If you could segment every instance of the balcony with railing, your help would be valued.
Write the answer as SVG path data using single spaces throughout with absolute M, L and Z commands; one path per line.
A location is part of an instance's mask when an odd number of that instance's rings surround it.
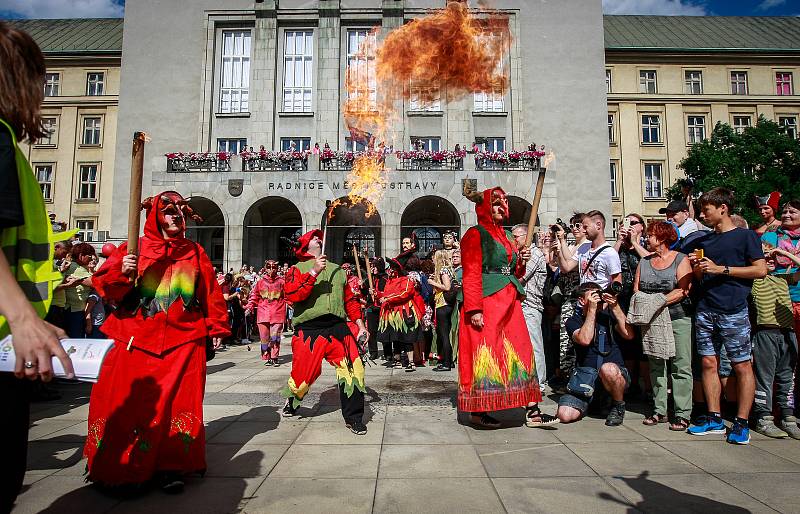
M 403 171 L 430 171 L 434 172 L 453 171 L 529 172 L 540 169 L 545 151 L 532 146 L 526 151 L 488 152 L 477 150 L 469 152 L 463 150 L 447 151 L 405 150 L 397 151 L 382 150 L 372 151 L 334 151 L 327 147 L 320 152 L 312 152 L 307 150 L 274 152 L 262 149 L 258 151 L 245 151 L 237 155 L 227 152 L 183 153 L 166 153 L 168 173 L 255 172 L 301 172 L 308 171 L 347 172 L 352 170 L 354 161 L 362 156 L 381 156 L 387 168 Z

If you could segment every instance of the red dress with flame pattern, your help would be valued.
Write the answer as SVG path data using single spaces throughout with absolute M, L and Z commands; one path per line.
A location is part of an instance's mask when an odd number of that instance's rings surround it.
M 229 334 L 226 306 L 209 259 L 202 247 L 182 236 L 167 240 L 161 234 L 157 212 L 173 193 L 163 193 L 155 198 L 153 207 L 148 211 L 144 236 L 140 238 L 137 280 L 135 286 L 121 271 L 122 259 L 127 253 L 127 244 L 122 244 L 93 276 L 93 285 L 106 300 L 119 306 L 102 325 L 102 331 L 116 342 L 103 363 L 97 384 L 93 387 L 89 408 L 88 435 L 83 454 L 88 458 L 88 479 L 108 485 L 137 484 L 146 482 L 158 471 L 201 472 L 206 469 L 202 400 L 204 395 L 206 371 L 205 341 L 209 337 L 225 337 Z

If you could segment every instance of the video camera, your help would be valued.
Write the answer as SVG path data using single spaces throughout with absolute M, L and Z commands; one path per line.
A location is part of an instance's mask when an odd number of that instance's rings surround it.
M 550 230 L 553 235 L 557 235 L 558 231 L 564 231 L 565 233 L 569 233 L 569 227 L 563 222 L 561 218 L 557 218 L 556 223 L 550 226 Z

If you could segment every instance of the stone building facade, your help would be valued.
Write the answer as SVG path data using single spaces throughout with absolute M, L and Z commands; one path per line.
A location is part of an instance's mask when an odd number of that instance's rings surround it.
M 346 65 L 355 58 L 353 48 L 379 26 L 378 38 L 409 20 L 446 5 L 444 0 L 234 0 L 223 3 L 215 1 L 142 0 L 126 4 L 119 127 L 114 191 L 112 236 L 123 238 L 126 232 L 131 135 L 141 129 L 151 137 L 145 152 L 145 194 L 171 188 L 189 196 L 207 220 L 192 231 L 220 266 L 235 267 L 241 263 L 258 264 L 285 251 L 279 236 L 320 226 L 326 203 L 346 195 L 347 170 L 322 166 L 313 156 L 301 170 L 249 171 L 238 157 L 214 170 L 173 172 L 165 155 L 173 152 L 238 151 L 245 147 L 272 149 L 303 148 L 328 142 L 333 150 L 353 148 L 341 114 Z M 606 187 L 596 188 L 590 185 L 607 183 L 607 143 L 602 128 L 605 118 L 605 91 L 603 87 L 603 21 L 600 0 L 565 0 L 546 2 L 501 0 L 492 5 L 508 15 L 513 41 L 504 58 L 512 82 L 505 95 L 489 93 L 449 101 L 444 93 L 438 105 L 421 108 L 410 101 L 404 106 L 391 143 L 397 151 L 420 139 L 428 148 L 451 149 L 478 141 L 490 149 L 523 150 L 534 141 L 556 155 L 549 163 L 540 215 L 543 223 L 550 223 L 574 210 L 597 208 L 611 214 L 611 200 Z M 461 169 L 417 169 L 389 156 L 386 195 L 375 205 L 378 215 L 369 219 L 350 208 L 333 216 L 329 252 L 336 260 L 344 254 L 345 242 L 355 241 L 384 256 L 398 253 L 401 236 L 415 229 L 426 244 L 437 236 L 423 227 L 462 231 L 475 222 L 473 206 L 461 196 L 462 179 L 475 179 L 478 188 L 500 185 L 512 196 L 517 220 L 524 221 L 538 172 L 520 166 L 479 168 L 468 155 Z

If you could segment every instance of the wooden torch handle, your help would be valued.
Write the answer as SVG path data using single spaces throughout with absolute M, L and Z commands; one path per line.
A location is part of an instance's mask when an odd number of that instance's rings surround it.
M 142 132 L 135 132 L 133 137 L 131 166 L 130 189 L 130 196 L 128 220 L 128 233 L 127 250 L 128 254 L 136 254 L 138 250 L 140 220 L 142 196 L 143 166 L 144 162 L 144 148 L 146 140 L 146 135 Z
M 528 223 L 527 233 L 524 246 L 529 248 L 533 240 L 535 227 L 539 209 L 545 178 L 546 168 L 540 168 L 536 184 L 534 196 L 532 204 L 530 217 Z

